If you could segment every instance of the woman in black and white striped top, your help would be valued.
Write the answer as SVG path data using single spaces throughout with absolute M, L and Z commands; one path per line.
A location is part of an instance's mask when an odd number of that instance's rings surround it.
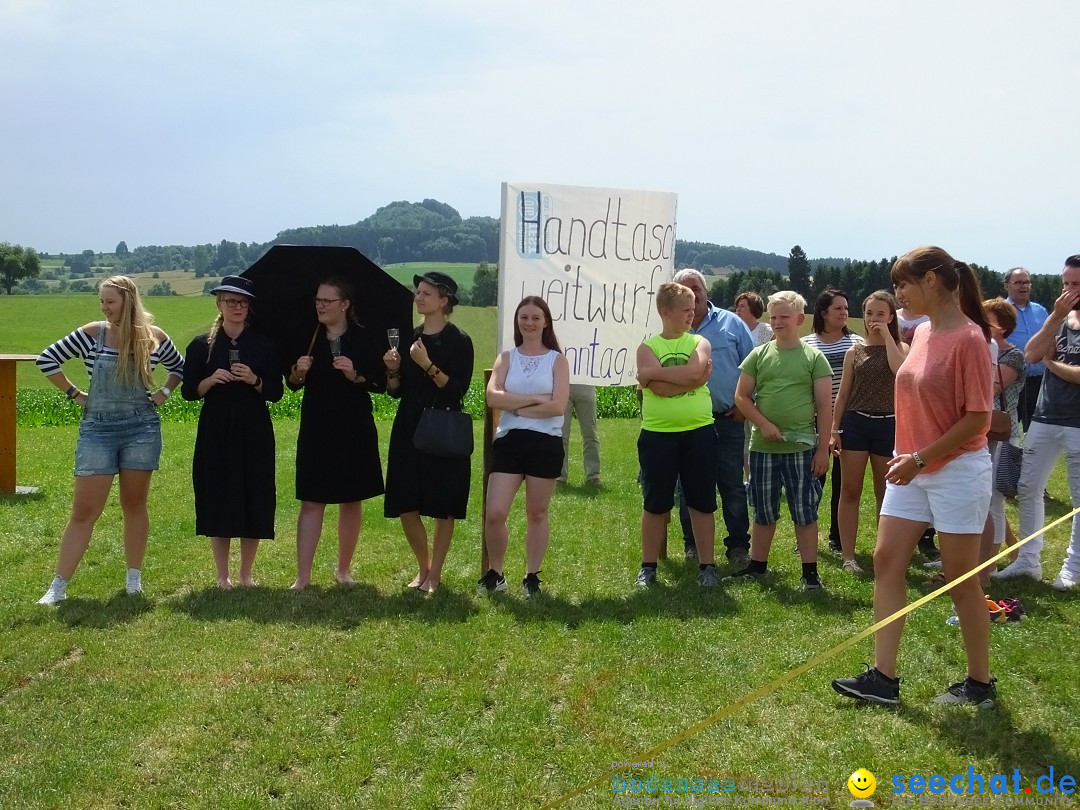
M 160 419 L 156 410 L 182 381 L 183 359 L 165 332 L 152 325 L 152 316 L 143 309 L 137 286 L 126 276 L 112 276 L 101 283 L 99 298 L 104 321 L 86 324 L 45 349 L 36 362 L 49 381 L 84 409 L 76 449 L 73 507 L 61 540 L 55 578 L 39 604 L 52 605 L 66 599 L 67 585 L 88 547 L 96 521 L 102 512 L 116 476 L 120 478 L 120 501 L 124 517 L 124 545 L 127 567 L 126 590 L 129 595 L 142 593 L 141 568 L 147 545 L 149 519 L 146 506 L 151 474 L 158 466 L 161 450 Z M 61 369 L 64 362 L 81 357 L 91 379 L 88 393 L 78 389 Z M 161 363 L 170 371 L 165 386 L 154 390 L 153 368 Z

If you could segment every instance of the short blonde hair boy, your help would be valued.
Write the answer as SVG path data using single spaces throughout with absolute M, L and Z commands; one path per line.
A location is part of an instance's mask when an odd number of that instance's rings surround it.
M 694 302 L 694 294 L 692 290 L 676 282 L 668 282 L 660 285 L 656 295 L 656 306 L 659 313 L 664 309 L 672 310 Z
M 766 309 L 771 313 L 774 305 L 780 304 L 792 307 L 797 314 L 804 314 L 807 306 L 805 298 L 795 291 L 787 290 L 776 292 L 769 296 Z

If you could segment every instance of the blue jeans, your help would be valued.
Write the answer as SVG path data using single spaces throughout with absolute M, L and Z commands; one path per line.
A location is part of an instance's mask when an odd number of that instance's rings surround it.
M 749 550 L 750 543 L 749 528 L 749 514 L 746 490 L 743 481 L 743 463 L 744 423 L 727 416 L 714 414 L 714 426 L 717 437 L 716 472 L 717 490 L 721 500 L 722 514 L 727 533 L 723 540 L 728 554 L 735 549 Z M 678 500 L 685 547 L 689 549 L 695 548 L 688 510 L 680 488 Z

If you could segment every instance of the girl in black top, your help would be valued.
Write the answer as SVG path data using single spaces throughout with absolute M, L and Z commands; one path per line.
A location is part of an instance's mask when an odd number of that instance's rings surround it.
M 337 582 L 344 585 L 354 584 L 350 569 L 362 522 L 362 500 L 383 494 L 383 480 L 370 392 L 384 391 L 384 370 L 379 358 L 377 339 L 355 320 L 354 295 L 344 281 L 332 280 L 320 285 L 314 298 L 319 325 L 308 351 L 292 366 L 286 383 L 293 390 L 304 387 L 296 460 L 296 498 L 301 501 L 297 530 L 298 575 L 291 589 L 298 590 L 307 587 L 322 528 L 325 505 L 339 503 Z
M 474 360 L 473 345 L 468 335 L 447 320 L 456 302 L 457 284 L 447 275 L 436 271 L 414 278 L 416 310 L 425 320 L 413 333 L 406 359 L 393 347 L 384 356 L 388 393 L 401 399 L 390 438 L 384 511 L 386 517 L 398 517 L 418 564 L 418 572 L 407 587 L 433 594 L 440 584 L 442 568 L 449 548 L 456 519 L 465 519 L 470 487 L 470 459 L 431 456 L 417 451 L 412 442 L 424 408 L 434 406 L 460 411 L 472 376 Z M 427 531 L 420 516 L 434 518 L 434 531 L 430 553 Z

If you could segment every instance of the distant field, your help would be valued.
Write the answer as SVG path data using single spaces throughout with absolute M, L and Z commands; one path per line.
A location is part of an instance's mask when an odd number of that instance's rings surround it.
M 383 269 L 403 284 L 411 287 L 414 275 L 422 275 L 432 270 L 446 273 L 458 283 L 459 287 L 466 288 L 471 287 L 478 263 L 433 263 L 416 262 L 384 265 Z
M 89 294 L 66 294 L 62 295 L 0 296 L 0 353 L 36 354 L 49 344 L 85 323 L 102 319 L 96 296 Z M 216 314 L 212 299 L 204 296 L 147 297 L 145 304 L 154 315 L 156 323 L 164 328 L 182 352 L 192 338 L 208 330 Z M 454 310 L 453 321 L 472 337 L 475 350 L 475 376 L 482 376 L 484 367 L 490 367 L 494 360 L 496 310 L 492 308 L 459 307 Z M 20 387 L 44 387 L 49 385 L 32 363 L 19 363 L 16 384 Z M 80 363 L 70 363 L 64 368 L 76 384 L 85 385 L 86 379 Z

